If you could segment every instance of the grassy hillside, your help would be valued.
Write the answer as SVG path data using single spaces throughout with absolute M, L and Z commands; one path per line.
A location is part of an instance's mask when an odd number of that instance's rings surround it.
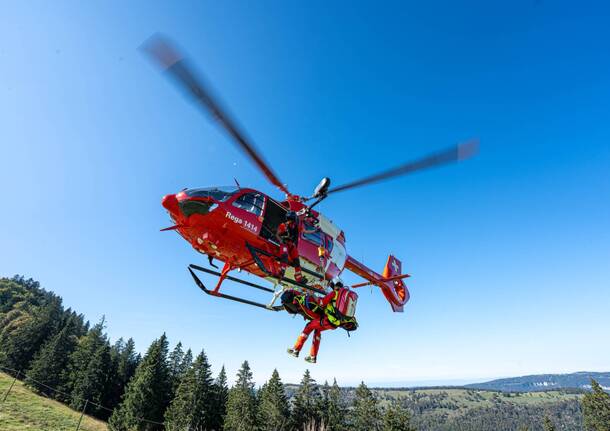
M 0 372 L 0 430 L 5 431 L 28 430 L 44 431 L 75 430 L 81 413 L 74 411 L 60 403 L 35 394 L 20 381 L 16 382 L 5 402 L 1 402 L 13 379 L 8 375 Z M 107 431 L 107 427 L 104 422 L 85 416 L 81 424 L 81 430 L 90 431 Z

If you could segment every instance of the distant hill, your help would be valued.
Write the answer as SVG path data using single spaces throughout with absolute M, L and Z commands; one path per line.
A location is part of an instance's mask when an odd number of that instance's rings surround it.
M 569 374 L 551 374 L 533 375 L 493 380 L 488 382 L 465 385 L 463 386 L 467 388 L 508 392 L 528 392 L 543 391 L 574 388 L 583 390 L 590 389 L 590 382 L 591 378 L 595 379 L 605 390 L 610 391 L 610 372 L 577 372 Z
M 412 423 L 418 431 L 513 431 L 525 427 L 531 431 L 543 431 L 543 417 L 547 416 L 564 431 L 583 431 L 580 401 L 582 394 L 580 390 L 555 390 L 514 393 L 458 387 L 449 387 L 389 388 L 377 387 L 372 389 L 381 405 L 386 405 L 398 399 L 413 414 Z M 342 400 L 349 406 L 353 403 L 356 387 L 342 387 Z M 298 388 L 297 384 L 286 384 L 286 393 L 290 399 L 294 396 Z
M 543 417 L 547 416 L 564 431 L 583 431 L 580 404 L 581 394 L 567 393 L 560 391 L 513 393 L 471 389 L 443 388 L 410 390 L 378 389 L 373 390 L 382 404 L 388 403 L 396 399 L 401 399 L 403 404 L 413 413 L 412 423 L 418 431 L 514 431 L 524 427 L 532 431 L 543 431 Z

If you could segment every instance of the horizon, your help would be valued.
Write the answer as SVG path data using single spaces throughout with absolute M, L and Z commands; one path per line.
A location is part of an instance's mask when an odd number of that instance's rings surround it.
M 606 44 L 610 34 L 603 10 L 529 1 L 500 6 L 474 1 L 473 7 L 362 3 L 290 5 L 275 1 L 264 5 L 187 2 L 176 5 L 136 2 L 129 8 L 112 1 L 104 4 L 12 3 L 6 8 L 7 23 L 0 28 L 1 90 L 0 119 L 0 193 L 5 197 L 0 217 L 0 276 L 19 274 L 35 279 L 92 322 L 105 315 L 110 339 L 134 337 L 139 353 L 165 331 L 171 343 L 206 351 L 215 375 L 224 363 L 231 382 L 243 359 L 250 362 L 256 383 L 266 381 L 276 367 L 284 382 L 298 382 L 307 367 L 318 381 L 358 382 L 492 380 L 500 377 L 610 370 L 610 346 L 607 339 L 610 268 L 610 125 L 606 101 L 610 98 L 610 64 Z M 206 261 L 174 232 L 158 232 L 172 223 L 160 203 L 162 196 L 190 187 L 239 182 L 277 198 L 279 194 L 211 121 L 184 98 L 137 49 L 157 31 L 168 35 L 182 48 L 292 192 L 307 195 L 325 175 L 337 185 L 476 137 L 481 141 L 481 153 L 471 160 L 331 196 L 316 207 L 346 232 L 347 253 L 379 272 L 390 253 L 401 259 L 411 296 L 403 313 L 393 313 L 379 289 L 360 288 L 357 314 L 359 328 L 349 339 L 343 331 L 324 331 L 316 366 L 285 354 L 304 326 L 304 320 L 206 296 L 193 283 L 185 267 Z M 266 302 L 269 298 L 227 283 L 223 291 Z M 342 274 L 349 285 L 361 281 L 354 274 Z

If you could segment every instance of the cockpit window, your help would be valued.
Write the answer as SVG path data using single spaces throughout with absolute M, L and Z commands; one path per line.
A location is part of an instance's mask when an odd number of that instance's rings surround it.
M 334 245 L 333 239 L 331 237 L 327 237 L 327 243 L 326 248 L 330 254 L 330 251 L 331 253 Z
M 317 229 L 312 225 L 306 222 L 305 221 L 304 225 L 304 230 L 311 233 L 303 233 L 302 236 L 305 239 L 319 246 L 324 246 L 324 240 L 321 231 Z
M 237 198 L 232 204 L 237 207 L 245 210 L 259 216 L 262 214 L 264 206 L 264 196 L 259 193 L 247 193 Z
M 223 202 L 230 198 L 239 188 L 233 187 L 211 187 L 209 188 L 202 188 L 188 189 L 184 191 L 187 196 L 192 197 L 207 198 L 211 198 L 219 202 Z

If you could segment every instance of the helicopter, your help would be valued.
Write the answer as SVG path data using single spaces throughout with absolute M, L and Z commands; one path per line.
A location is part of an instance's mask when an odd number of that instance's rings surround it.
M 309 197 L 292 193 L 282 181 L 213 93 L 205 80 L 198 75 L 172 43 L 158 34 L 143 44 L 142 49 L 186 95 L 197 106 L 212 118 L 271 184 L 285 195 L 282 199 L 277 199 L 266 193 L 238 185 L 227 187 L 188 188 L 162 197 L 162 205 L 167 211 L 174 224 L 161 231 L 176 231 L 198 252 L 208 257 L 209 268 L 190 263 L 188 269 L 197 286 L 206 294 L 273 311 L 285 310 L 284 305 L 274 305 L 283 292 L 295 289 L 316 297 L 324 296 L 334 281 L 340 280 L 341 275 L 346 269 L 365 280 L 353 285 L 352 289 L 373 284 L 379 288 L 394 312 L 402 312 L 411 295 L 404 281 L 411 275 L 402 272 L 402 262 L 390 253 L 380 274 L 347 253 L 345 232 L 319 211 L 314 208 L 331 195 L 377 182 L 470 158 L 478 152 L 478 140 L 468 141 L 388 170 L 334 187 L 329 177 L 324 177 Z M 280 240 L 277 235 L 278 227 L 286 222 L 288 213 L 296 213 L 298 220 L 298 260 L 306 278 L 300 281 L 295 276 L 295 266 L 282 257 Z M 225 293 L 220 288 L 226 280 L 270 293 L 272 298 L 268 304 Z M 234 272 L 246 272 L 270 283 L 272 287 L 235 277 Z M 216 285 L 212 288 L 205 285 L 197 274 L 199 271 L 217 277 Z M 214 264 L 215 260 L 223 263 L 222 268 Z

